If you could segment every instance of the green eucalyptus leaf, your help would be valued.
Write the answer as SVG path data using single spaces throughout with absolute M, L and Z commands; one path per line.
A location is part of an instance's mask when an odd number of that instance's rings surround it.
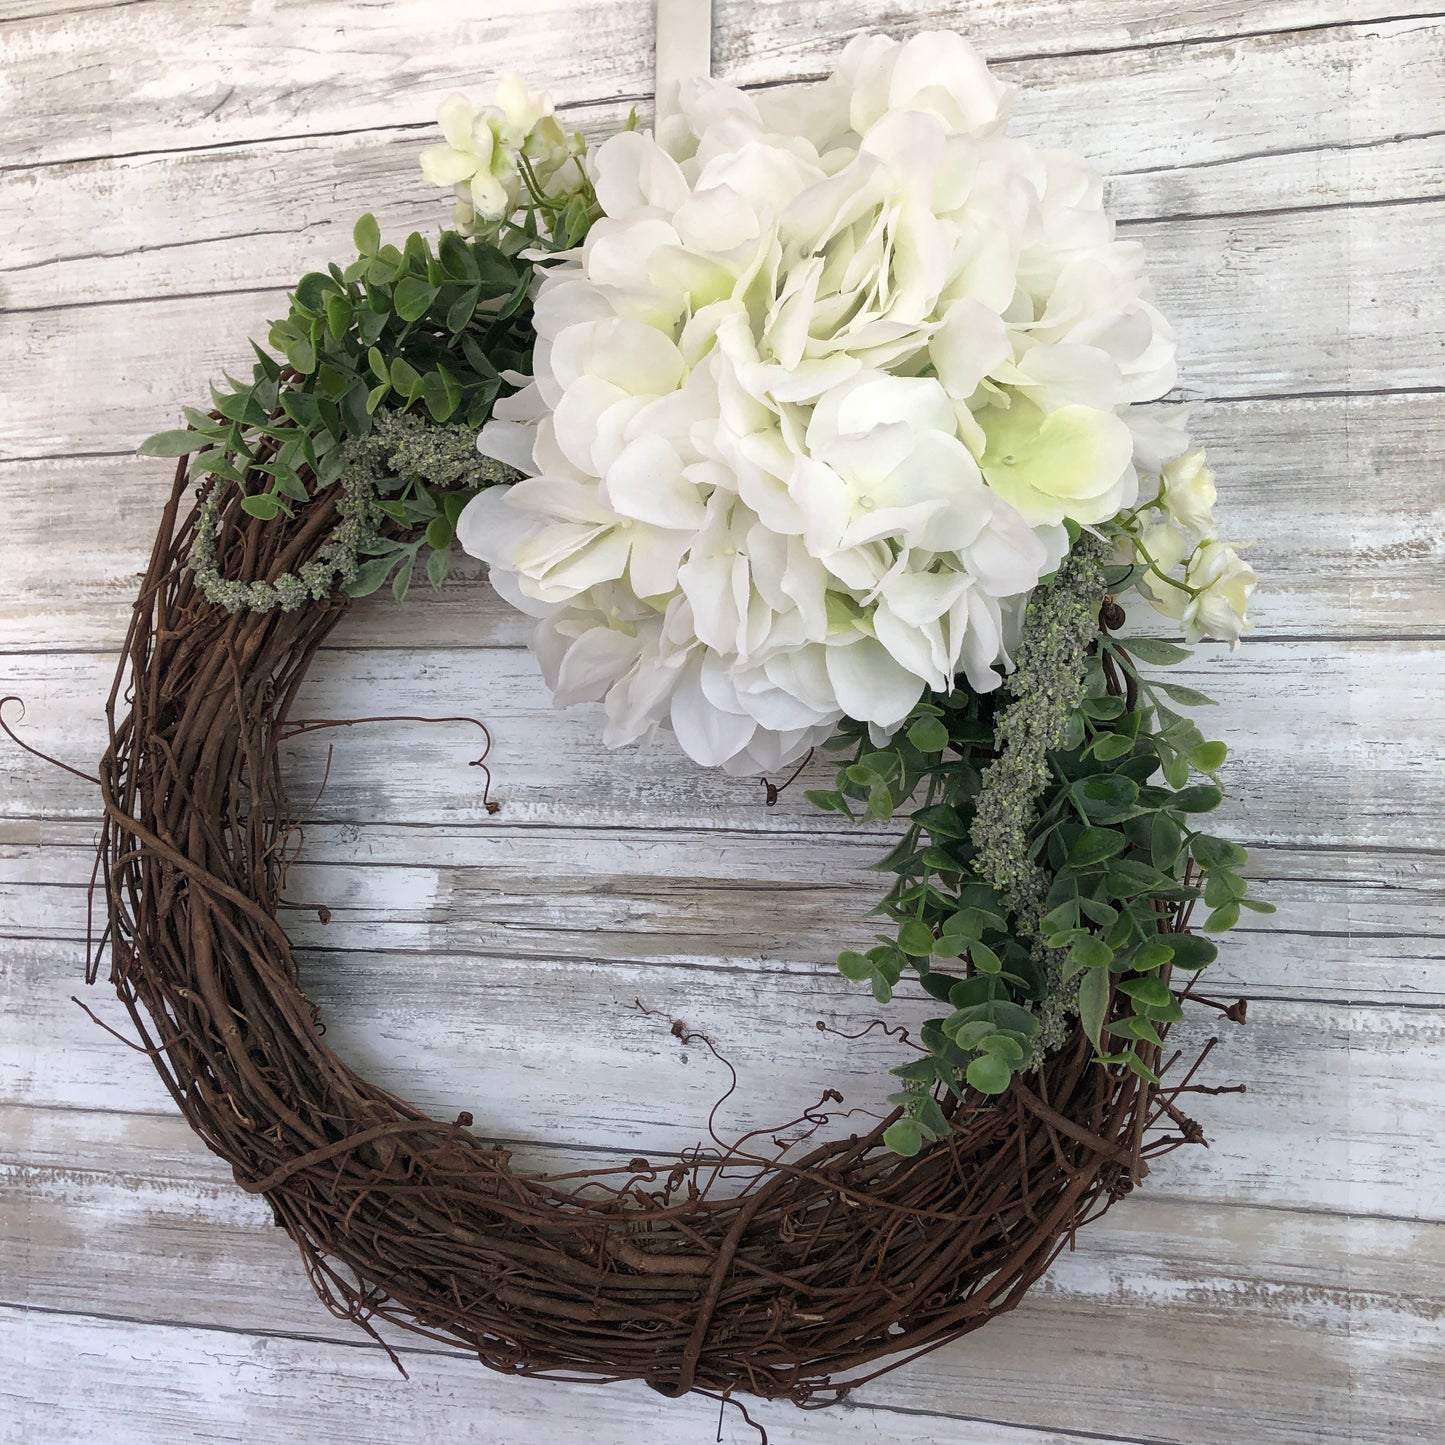
M 438 242 L 438 255 L 443 267 L 453 278 L 463 281 L 477 279 L 478 269 L 472 248 L 460 234 L 454 231 L 443 231 Z
M 1069 848 L 1067 858 L 1070 866 L 1082 868 L 1102 861 L 1122 852 L 1127 845 L 1127 839 L 1116 831 L 1098 828 L 1085 828 Z
M 1213 811 L 1221 803 L 1223 795 L 1221 790 L 1214 784 L 1198 784 L 1184 789 L 1174 794 L 1170 801 L 1170 808 L 1188 813 L 1195 813 Z
M 1131 960 L 1131 965 L 1136 971 L 1145 972 L 1160 968 L 1174 957 L 1174 950 L 1171 945 L 1161 940 L 1152 940 L 1138 947 Z
M 1217 947 L 1211 941 L 1190 933 L 1172 933 L 1167 936 L 1173 951 L 1172 965 L 1176 967 L 1193 971 L 1201 969 L 1214 961 L 1218 953 Z
M 1171 872 L 1177 863 L 1183 846 L 1183 834 L 1178 825 L 1164 813 L 1155 813 L 1150 825 L 1150 856 L 1153 866 L 1162 872 Z
M 926 958 L 932 955 L 935 940 L 933 932 L 927 925 L 916 919 L 909 919 L 900 926 L 898 937 L 898 947 L 908 956 L 916 958 Z
M 1128 638 L 1122 640 L 1122 646 L 1133 658 L 1153 665 L 1170 666 L 1187 660 L 1192 654 L 1189 649 L 1157 639 Z
M 1081 967 L 1096 970 L 1106 969 L 1113 959 L 1115 951 L 1097 935 L 1088 935 L 1073 944 L 1070 950 L 1070 959 Z
M 412 576 L 414 563 L 409 557 L 398 570 L 392 581 L 392 589 L 394 597 L 397 602 L 403 601 L 409 589 Z
M 907 735 L 910 742 L 922 753 L 929 754 L 942 752 L 948 745 L 949 736 L 947 727 L 936 717 L 926 716 L 917 720 L 910 728 Z
M 969 956 L 974 966 L 982 974 L 999 974 L 1002 969 L 1002 962 L 996 953 L 986 945 L 980 942 L 975 942 L 969 950 Z
M 1125 979 L 1119 983 L 1118 988 L 1137 1003 L 1152 1007 L 1164 1007 L 1170 1004 L 1175 996 L 1164 981 L 1156 977 Z
M 427 561 L 426 573 L 428 581 L 434 590 L 440 591 L 449 568 L 450 556 L 449 549 L 433 550 Z
M 391 359 L 389 367 L 390 378 L 393 386 L 403 397 L 411 398 L 421 386 L 421 376 L 407 360 L 399 355 Z
M 950 989 L 948 1001 L 957 1009 L 961 1010 L 980 1005 L 992 999 L 997 987 L 995 980 L 985 975 L 978 975 L 962 981 Z
M 375 592 L 384 584 L 395 563 L 395 553 L 374 558 L 362 564 L 351 582 L 345 587 L 346 594 L 354 598 L 365 596 Z
M 1104 901 L 1096 898 L 1080 897 L 1079 902 L 1080 912 L 1103 929 L 1113 924 L 1119 916 L 1118 909 Z
M 1006 999 L 998 998 L 991 1001 L 987 1006 L 997 1027 L 1018 1034 L 1024 1038 L 1031 1039 L 1037 1034 L 1039 1027 L 1039 1019 L 1027 1009 Z
M 1124 700 L 1119 697 L 1107 694 L 1102 696 L 1086 699 L 1082 706 L 1083 712 L 1092 719 L 1109 721 L 1120 718 L 1124 711 Z
M 966 1072 L 967 1081 L 972 1088 L 985 1095 L 997 1095 L 1007 1091 L 1012 1075 L 1012 1071 L 1007 1061 L 998 1055 L 990 1053 L 981 1055 L 970 1063 Z
M 1059 905 L 1045 914 L 1040 923 L 1041 932 L 1047 938 L 1077 926 L 1079 917 L 1079 906 L 1077 898 Z
M 1162 1039 L 1152 1021 L 1142 1015 L 1135 1015 L 1107 1024 L 1105 1032 L 1110 1035 L 1158 1045 L 1162 1044 Z
M 1129 816 L 1137 802 L 1139 787 L 1132 779 L 1117 773 L 1108 773 L 1091 776 L 1074 785 L 1074 795 L 1083 813 L 1094 823 L 1106 823 Z
M 884 1130 L 883 1139 L 885 1146 L 895 1153 L 903 1157 L 913 1157 L 919 1153 L 924 1143 L 923 1130 L 917 1122 L 910 1118 L 902 1118 Z
M 1215 699 L 1197 690 L 1175 683 L 1160 681 L 1151 684 L 1175 701 L 1186 706 L 1209 706 L 1216 705 Z
M 1185 788 L 1190 774 L 1190 766 L 1187 755 L 1170 750 L 1166 758 L 1161 748 L 1161 757 L 1164 757 L 1164 767 L 1165 779 L 1172 788 Z
M 981 1052 L 995 1055 L 1007 1061 L 1012 1066 L 1016 1066 L 1024 1062 L 1027 1051 L 1014 1035 L 1006 1033 L 994 1032 L 981 1039 L 977 1046 Z
M 327 298 L 325 309 L 327 328 L 333 338 L 339 340 L 346 336 L 352 318 L 352 305 L 344 295 L 333 295 Z
M 953 1040 L 959 1048 L 970 1052 L 976 1050 L 984 1040 L 996 1031 L 996 1026 L 991 1018 L 966 1016 L 965 1011 L 961 1011 L 944 1023 L 945 1032 L 952 1030 Z
M 143 441 L 137 449 L 137 455 L 160 458 L 176 458 L 202 449 L 208 440 L 202 433 L 191 430 L 172 430 L 155 434 Z
M 822 811 L 842 814 L 846 817 L 852 817 L 852 812 L 846 800 L 839 792 L 811 789 L 804 792 L 807 800 Z
M 931 1057 L 921 1057 L 889 1069 L 891 1074 L 907 1081 L 930 1084 L 936 1081 L 938 1070 L 937 1062 Z
M 1223 932 L 1235 927 L 1239 920 L 1240 906 L 1238 900 L 1232 900 L 1214 909 L 1203 925 L 1205 932 L 1215 933 Z
M 1131 1050 L 1126 1057 L 1125 1061 L 1130 1070 L 1139 1077 L 1156 1086 L 1161 1083 L 1159 1075 L 1145 1063 L 1137 1053 Z
M 405 276 L 397 283 L 393 298 L 393 304 L 397 314 L 405 321 L 414 322 L 421 319 L 427 312 L 439 293 L 439 289 L 414 276 Z
M 925 1093 L 919 1097 L 913 1107 L 915 1120 L 929 1137 L 935 1140 L 945 1138 L 949 1131 L 948 1121 L 936 1099 L 930 1094 Z
M 1190 763 L 1196 770 L 1206 773 L 1212 773 L 1222 766 L 1227 757 L 1227 746 L 1223 742 L 1213 741 L 1206 741 L 1194 747 L 1189 754 Z
M 1201 833 L 1190 838 L 1190 853 L 1204 869 L 1239 868 L 1247 862 L 1247 851 L 1235 842 Z
M 309 336 L 298 332 L 284 337 L 282 348 L 291 367 L 304 376 L 308 376 L 316 370 L 317 356 L 314 344 Z
M 253 351 L 257 358 L 256 369 L 260 379 L 275 381 L 279 379 L 281 368 L 278 362 L 268 353 L 252 341 L 251 346 Z
M 248 514 L 262 521 L 272 520 L 281 512 L 282 506 L 280 499 L 270 494 L 258 494 L 245 497 L 241 502 L 241 509 Z
M 1106 733 L 1097 737 L 1091 747 L 1091 754 L 1100 761 L 1113 761 L 1131 752 L 1135 743 L 1130 737 L 1116 733 Z
M 241 471 L 232 464 L 224 450 L 217 448 L 198 453 L 191 464 L 192 476 L 208 474 L 239 484 L 244 482 L 244 477 Z
M 460 333 L 468 324 L 476 313 L 481 294 L 479 287 L 473 286 L 464 291 L 449 307 L 446 318 L 446 325 L 449 332 Z
M 455 410 L 458 398 L 456 394 L 449 391 L 440 372 L 431 370 L 424 377 L 422 383 L 422 398 L 433 421 L 443 423 L 450 419 Z
M 1079 1016 L 1087 1036 L 1096 1049 L 1102 1049 L 1103 1028 L 1110 1000 L 1111 976 L 1107 969 L 1092 969 L 1083 975 L 1079 991 Z
M 943 1001 L 949 1001 L 951 990 L 960 980 L 953 976 L 933 970 L 921 973 L 921 984 L 930 995 Z
M 372 214 L 368 213 L 360 217 L 355 224 L 353 231 L 353 240 L 358 251 L 366 256 L 374 256 L 380 248 L 380 233 L 378 224 Z
M 1204 902 L 1211 908 L 1218 908 L 1241 898 L 1246 894 L 1248 885 L 1240 876 L 1227 869 L 1216 869 L 1207 876 L 1203 893 Z
M 968 839 L 971 830 L 955 808 L 944 805 L 934 805 L 920 810 L 912 814 L 912 820 L 927 829 L 935 838 L 952 839 Z
M 331 298 L 341 291 L 341 287 L 333 277 L 326 273 L 312 272 L 302 277 L 294 292 L 295 303 L 303 310 L 314 317 L 323 312 Z

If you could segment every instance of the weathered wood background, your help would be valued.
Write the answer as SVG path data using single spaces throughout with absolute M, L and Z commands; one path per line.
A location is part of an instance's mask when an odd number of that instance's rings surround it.
M 1445 22 L 1441 0 L 953 0 L 719 0 L 714 70 L 749 86 L 810 74 L 855 29 L 964 28 L 1022 91 L 1021 130 L 1094 156 L 1182 334 L 1183 390 L 1226 488 L 1228 532 L 1256 541 L 1259 631 L 1235 660 L 1203 648 L 1189 671 L 1221 698 L 1221 732 L 1235 748 L 1226 827 L 1251 846 L 1259 890 L 1281 906 L 1228 943 L 1211 991 L 1250 997 L 1249 1027 L 1222 1029 L 1209 1080 L 1247 1083 L 1247 1095 L 1199 1101 L 1214 1147 L 1180 1152 L 1080 1242 L 1017 1313 L 821 1415 L 760 1409 L 774 1441 L 1058 1445 L 1068 1442 L 1439 1442 L 1445 1429 L 1445 885 L 1445 782 L 1439 721 L 1445 692 L 1445 286 Z M 551 712 L 514 618 L 475 577 L 406 603 L 360 606 L 320 662 L 310 694 L 316 715 L 476 710 L 494 725 L 500 815 L 482 810 L 466 729 L 365 729 L 342 736 L 293 887 L 308 979 L 345 1054 L 427 1107 L 473 1110 L 484 1127 L 548 1158 L 670 1149 L 698 1140 L 725 1073 L 633 1000 L 706 1028 L 742 1073 L 723 1126 L 771 1117 L 838 1081 L 857 1104 L 878 1098 L 890 1048 L 817 1033 L 814 1020 L 858 1028 L 872 1011 L 827 961 L 860 933 L 872 841 L 829 832 L 794 793 L 766 812 L 755 787 L 696 772 L 668 750 L 604 757 L 586 716 Z M 438 99 L 516 67 L 552 84 L 570 119 L 598 131 L 651 102 L 649 0 L 407 0 L 8 0 L 0 9 L 0 692 L 24 696 L 31 741 L 84 767 L 103 747 L 99 708 L 170 469 L 131 453 L 261 333 L 297 274 L 347 250 L 352 216 L 371 207 L 392 234 L 445 217 L 415 164 Z M 715 1406 L 666 1403 L 646 1390 L 505 1381 L 454 1355 L 403 1344 L 410 1381 L 312 1299 L 292 1248 L 176 1118 L 152 1070 L 77 1009 L 96 801 L 89 786 L 0 746 L 0 1438 L 7 1443 L 483 1439 L 510 1445 L 712 1440 Z M 325 746 L 296 744 L 297 796 L 321 782 Z M 110 1023 L 121 1013 L 103 988 L 88 999 Z M 731 1413 L 722 1438 L 754 1438 Z

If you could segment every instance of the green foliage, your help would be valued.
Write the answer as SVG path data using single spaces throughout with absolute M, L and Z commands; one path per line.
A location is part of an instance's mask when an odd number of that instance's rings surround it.
M 893 879 L 878 910 L 891 924 L 867 952 L 840 955 L 838 968 L 886 1003 L 907 973 L 950 1011 L 923 1024 L 921 1056 L 894 1070 L 904 1086 L 889 1098 L 905 1111 L 884 1137 L 894 1151 L 909 1156 L 948 1130 L 940 1098 L 1004 1094 L 1013 1076 L 1037 1066 L 1050 1042 L 1040 1034 L 1050 1004 L 1061 1001 L 1079 1017 L 1097 1052 L 1095 1062 L 1153 1079 L 1161 1028 L 1182 1016 L 1170 976 L 1203 968 L 1217 955 L 1211 940 L 1186 930 L 1202 905 L 1208 934 L 1232 928 L 1241 908 L 1271 912 L 1270 906 L 1248 897 L 1243 847 L 1203 831 L 1203 819 L 1223 798 L 1214 774 L 1226 753 L 1163 700 L 1209 701 L 1140 674 L 1137 658 L 1169 666 L 1189 653 L 1164 643 L 1125 644 L 1101 633 L 1082 671 L 1082 694 L 1046 754 L 1047 778 L 1029 820 L 1025 847 L 1047 883 L 1034 939 L 1021 905 L 1011 906 L 985 876 L 974 827 L 987 775 L 1001 763 L 1000 724 L 1009 704 L 997 693 L 981 696 L 965 688 L 924 698 L 889 742 L 877 747 L 863 725 L 845 724 L 828 746 L 841 754 L 834 788 L 808 795 L 818 807 L 844 816 L 883 821 L 911 806 L 901 838 L 875 866 Z
M 257 346 L 251 381 L 212 389 L 213 411 L 185 410 L 188 429 L 159 433 L 140 446 L 142 455 L 172 457 L 193 454 L 191 477 L 208 475 L 244 491 L 243 510 L 265 521 L 284 514 L 340 479 L 350 454 L 345 444 L 370 437 L 377 413 L 404 413 L 478 430 L 504 388 L 503 371 L 529 368 L 531 263 L 489 241 L 443 232 L 435 250 L 421 234 L 410 235 L 402 248 L 383 244 L 375 219 L 367 214 L 355 225 L 356 261 L 303 276 L 292 295 L 290 311 L 269 329 L 270 352 Z M 466 499 L 438 494 L 416 468 L 379 501 L 381 512 L 408 535 L 385 567 L 374 557 L 348 591 L 369 591 L 391 577 L 398 596 L 404 594 L 421 550 L 429 552 L 423 570 L 435 586 L 443 580 L 456 517 Z

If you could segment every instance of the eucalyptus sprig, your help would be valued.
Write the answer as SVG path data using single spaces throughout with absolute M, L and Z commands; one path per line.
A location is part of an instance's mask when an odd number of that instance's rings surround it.
M 941 1102 L 946 1093 L 999 1095 L 1062 1039 L 1052 1022 L 1077 1013 L 1103 1067 L 1122 1067 L 1157 1082 L 1149 1054 L 1182 1011 L 1170 975 L 1205 968 L 1218 954 L 1212 940 L 1184 929 L 1201 900 L 1210 911 L 1202 930 L 1216 934 L 1236 925 L 1242 908 L 1269 913 L 1273 906 L 1248 897 L 1243 847 L 1205 832 L 1198 822 L 1223 799 L 1216 775 L 1227 753 L 1163 700 L 1207 704 L 1203 694 L 1141 674 L 1139 662 L 1169 665 L 1190 655 L 1185 649 L 1149 640 L 1122 642 L 1099 630 L 1081 678 L 1047 677 L 1037 696 L 1082 683 L 1047 759 L 1047 774 L 1023 840 L 1020 864 L 1040 867 L 1048 881 L 1041 916 L 1006 899 L 988 837 L 979 838 L 979 800 L 988 771 L 999 764 L 1007 697 L 962 689 L 925 698 L 891 740 L 878 747 L 862 725 L 846 724 L 829 746 L 844 752 L 833 789 L 808 794 L 817 806 L 844 816 L 884 821 L 912 802 L 903 836 L 875 866 L 894 880 L 877 910 L 891 925 L 866 952 L 843 952 L 837 966 L 886 1004 L 908 970 L 951 1012 L 923 1023 L 920 1057 L 894 1069 L 904 1086 L 889 1099 L 904 1111 L 884 1136 L 895 1152 L 909 1156 L 948 1130 Z M 1034 599 L 1047 607 L 1047 588 Z
M 529 292 L 534 267 L 510 243 L 443 232 L 435 249 L 425 237 L 412 233 L 401 248 L 383 243 L 374 217 L 365 214 L 355 225 L 356 260 L 304 276 L 291 295 L 289 313 L 269 329 L 270 352 L 252 343 L 257 359 L 248 384 L 227 377 L 228 389 L 212 387 L 213 410 L 185 409 L 187 428 L 159 433 L 140 446 L 142 456 L 193 457 L 189 473 L 242 489 L 242 510 L 264 521 L 286 514 L 340 480 L 351 455 L 346 444 L 369 438 L 378 412 L 409 413 L 478 430 L 507 386 L 503 373 L 528 369 L 532 339 Z M 408 580 L 422 543 L 431 550 L 424 570 L 436 586 L 443 580 L 457 516 L 472 490 L 443 496 L 423 465 L 418 465 L 386 479 L 379 510 L 399 526 L 416 532 L 419 540 L 391 546 L 392 568 Z M 362 584 L 384 580 L 388 568 L 365 566 Z

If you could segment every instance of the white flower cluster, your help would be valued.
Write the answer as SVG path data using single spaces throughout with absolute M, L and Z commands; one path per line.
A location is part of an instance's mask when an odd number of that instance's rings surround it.
M 1148 300 L 1139 245 L 1115 240 L 1097 174 L 1077 156 L 1036 149 L 1004 133 L 1009 94 L 959 35 L 931 32 L 902 43 L 871 35 L 851 42 L 828 81 L 750 96 L 720 82 L 693 82 L 656 133 L 612 136 L 595 155 L 595 185 L 603 213 L 581 248 L 547 271 L 535 299 L 535 374 L 482 431 L 481 451 L 524 470 L 526 480 L 480 495 L 463 513 L 457 533 L 511 603 L 540 618 L 535 647 L 558 704 L 602 701 L 610 747 L 669 726 L 692 759 L 736 772 L 776 768 L 799 756 L 848 716 L 888 734 L 927 689 L 948 689 L 960 673 L 979 692 L 998 686 L 1026 595 L 1068 550 L 1067 524 L 1103 525 L 1140 502 L 1136 452 L 1170 429 L 1140 407 L 1174 383 L 1174 336 Z
M 521 167 L 525 161 L 544 186 L 551 187 L 568 172 L 575 174 L 575 146 L 570 145 L 554 115 L 550 95 L 530 96 L 522 76 L 510 73 L 498 83 L 496 105 L 476 108 L 461 94 L 452 94 L 438 108 L 438 122 L 446 141 L 423 150 L 419 159 L 424 177 L 433 184 L 453 188 L 457 199 L 453 222 L 465 232 L 474 229 L 478 220 L 495 223 L 515 213 L 523 204 L 525 188 Z
M 1160 464 L 1157 494 L 1129 521 L 1133 556 L 1124 558 L 1150 567 L 1136 585 L 1157 610 L 1180 622 L 1187 641 L 1193 643 L 1208 637 L 1224 640 L 1237 647 L 1241 635 L 1254 627 L 1245 614 L 1257 581 L 1255 573 L 1234 547 L 1219 540 L 1213 509 L 1217 494 L 1214 475 L 1205 463 L 1204 452 L 1196 449 L 1171 457 Z

